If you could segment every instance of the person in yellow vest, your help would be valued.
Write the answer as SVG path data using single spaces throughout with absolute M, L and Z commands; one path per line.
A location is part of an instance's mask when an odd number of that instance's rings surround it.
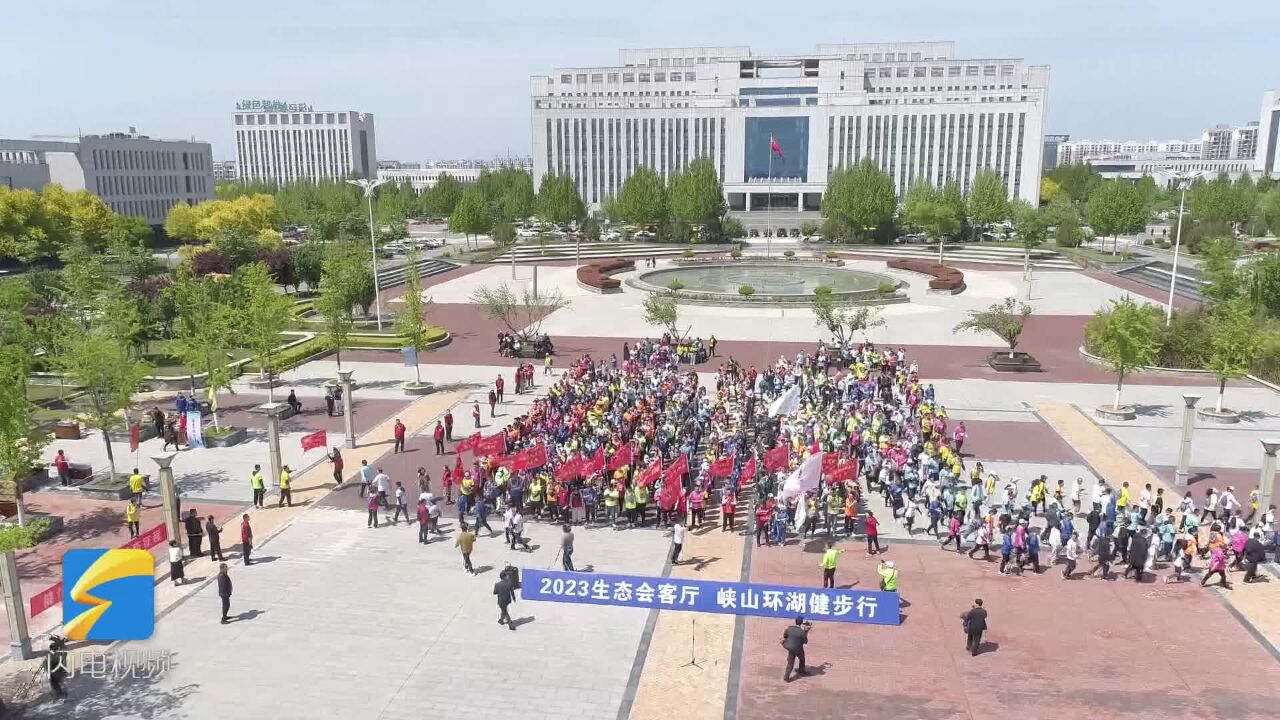
M 604 492 L 606 515 L 607 520 L 611 528 L 616 528 L 616 522 L 618 514 L 619 494 L 616 484 L 610 484 Z
M 291 495 L 291 480 L 290 469 L 288 465 L 284 465 L 281 470 L 279 485 L 280 494 L 279 496 L 278 507 L 286 505 L 292 508 Z
M 839 556 L 845 552 L 843 549 L 838 549 L 834 547 L 834 541 L 829 540 L 820 561 L 820 565 L 823 572 L 823 588 L 835 588 L 835 573 Z
M 881 578 L 880 587 L 881 591 L 894 592 L 898 591 L 898 574 L 894 561 L 884 561 L 878 565 L 877 571 Z
M 644 527 L 646 523 L 647 507 L 650 500 L 650 492 L 648 486 L 638 486 L 635 490 L 636 513 L 640 527 Z
M 261 508 L 265 507 L 265 484 L 260 465 L 255 464 L 253 472 L 251 474 L 251 486 L 253 494 L 253 504 L 255 508 Z
M 531 513 L 532 517 L 539 517 L 542 503 L 543 487 L 540 477 L 536 476 L 530 482 L 528 490 Z
M 126 506 L 125 514 L 126 522 L 130 538 L 136 538 L 139 534 L 140 512 L 140 505 L 130 498 Z
M 558 499 L 559 501 L 560 484 L 556 482 L 546 483 L 546 499 L 545 508 L 554 519 L 559 511 Z
M 145 479 L 139 472 L 138 468 L 134 468 L 132 473 L 129 478 L 129 485 L 133 502 L 140 506 L 142 501 L 142 496 L 145 489 Z
M 628 527 L 634 527 L 636 519 L 637 499 L 635 486 L 629 486 L 626 490 L 624 496 L 624 508 L 628 522 Z

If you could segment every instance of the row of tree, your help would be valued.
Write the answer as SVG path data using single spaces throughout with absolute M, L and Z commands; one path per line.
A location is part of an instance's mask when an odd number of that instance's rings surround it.
M 145 242 L 152 234 L 150 227 L 140 219 L 122 216 L 113 212 L 96 196 L 86 191 L 67 192 L 60 185 L 52 184 L 40 191 L 14 190 L 0 184 L 0 258 L 12 258 L 23 263 L 56 257 L 74 243 L 82 243 L 95 250 L 101 250 L 115 244 Z

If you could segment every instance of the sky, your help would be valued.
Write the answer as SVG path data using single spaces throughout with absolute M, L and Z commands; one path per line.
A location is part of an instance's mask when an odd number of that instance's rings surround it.
M 558 67 L 614 64 L 619 48 L 748 45 L 757 54 L 802 54 L 819 43 L 954 40 L 960 58 L 1016 57 L 1051 68 L 1047 130 L 1090 139 L 1168 139 L 1197 137 L 1206 126 L 1258 121 L 1263 91 L 1280 87 L 1280 1 L 1236 0 L 1219 5 L 1185 0 L 915 0 L 911 3 L 810 0 L 794 3 L 754 0 L 647 0 L 642 3 L 571 0 L 477 0 L 443 3 L 432 0 L 219 0 L 215 2 L 135 0 L 0 0 L 0 138 L 111 132 L 133 127 L 150 136 L 211 141 L 215 160 L 234 158 L 232 115 L 237 99 L 266 98 L 309 103 L 319 110 L 353 110 L 375 114 L 378 158 L 414 161 L 530 153 L 529 77 Z

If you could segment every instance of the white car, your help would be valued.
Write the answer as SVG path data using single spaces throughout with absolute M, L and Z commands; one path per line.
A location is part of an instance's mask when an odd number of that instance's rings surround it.
M 517 237 L 526 238 L 536 238 L 540 234 L 538 230 L 530 228 L 520 228 L 516 233 Z

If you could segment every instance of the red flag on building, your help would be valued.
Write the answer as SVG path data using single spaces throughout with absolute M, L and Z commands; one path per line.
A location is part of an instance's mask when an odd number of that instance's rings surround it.
M 603 472 L 605 465 L 604 448 L 600 447 L 592 457 L 584 461 L 581 470 L 581 474 L 585 477 L 589 477 L 597 473 Z
M 708 469 L 709 474 L 714 478 L 720 478 L 729 477 L 732 473 L 735 460 L 734 455 L 719 458 L 711 463 Z
M 650 464 L 638 477 L 637 482 L 640 486 L 648 486 L 653 484 L 662 475 L 662 463 L 660 458 L 655 458 Z
M 460 454 L 469 450 L 472 450 L 481 439 L 481 434 L 477 432 L 458 442 L 455 447 L 456 453 Z
M 524 471 L 541 467 L 547 464 L 547 453 L 544 445 L 540 443 L 516 454 L 513 469 L 520 471 Z
M 779 144 L 776 139 L 772 136 L 770 136 L 770 148 L 771 152 L 775 154 L 780 158 L 784 158 L 783 152 Z
M 756 474 L 757 466 L 755 455 L 754 455 L 745 463 L 740 477 L 742 482 L 748 482 L 754 480 Z
M 764 458 L 764 466 L 767 471 L 774 471 L 787 468 L 789 461 L 789 448 L 784 444 L 776 447 L 766 452 Z
M 504 454 L 506 450 L 506 438 L 504 433 L 500 432 L 491 436 L 480 439 L 473 443 L 471 448 L 476 456 L 492 456 Z
M 632 443 L 627 443 L 618 449 L 608 463 L 607 468 L 611 471 L 633 463 L 633 454 L 634 452 Z
M 555 471 L 554 478 L 561 481 L 570 481 L 578 477 L 583 461 L 579 455 L 575 454 L 559 465 Z
M 314 448 L 323 448 L 327 446 L 327 434 L 325 430 L 320 430 L 301 437 L 301 446 L 304 453 Z

